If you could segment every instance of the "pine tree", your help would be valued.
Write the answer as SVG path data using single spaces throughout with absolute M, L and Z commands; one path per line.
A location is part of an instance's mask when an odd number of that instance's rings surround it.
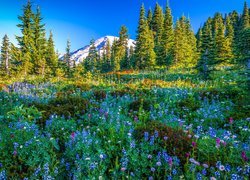
M 29 74 L 32 70 L 33 68 L 32 55 L 34 51 L 34 42 L 33 33 L 34 35 L 33 28 L 33 23 L 32 18 L 34 15 L 32 11 L 32 6 L 29 0 L 26 5 L 23 8 L 23 15 L 18 17 L 18 18 L 21 22 L 21 23 L 17 25 L 21 30 L 22 36 L 18 37 L 19 36 L 16 37 L 21 50 L 21 68 L 18 70 L 22 71 L 25 76 Z
M 173 23 L 173 19 L 170 7 L 168 5 L 166 8 L 164 24 L 164 27 L 162 39 L 162 44 L 164 52 L 164 56 L 162 62 L 164 65 L 169 66 L 170 66 L 173 61 L 174 55 L 174 32 Z
M 42 19 L 40 9 L 38 6 L 36 12 L 33 16 L 34 28 L 34 34 L 33 38 L 34 46 L 32 49 L 33 49 L 32 57 L 34 68 L 33 70 L 35 74 L 43 75 L 45 74 L 46 60 L 45 56 L 46 50 L 46 42 L 45 33 L 46 35 L 45 28 L 45 24 L 42 24 L 43 17 Z
M 135 53 L 135 65 L 137 69 L 152 69 L 155 65 L 155 60 L 156 56 L 154 50 L 154 39 L 152 31 L 149 28 L 147 21 L 145 17 L 145 12 L 144 5 L 141 6 L 140 15 L 139 24 L 137 32 L 136 44 Z
M 58 65 L 58 57 L 55 51 L 55 47 L 54 43 L 53 36 L 52 32 L 50 30 L 50 35 L 47 43 L 46 54 L 47 69 L 47 73 L 52 74 L 54 77 L 56 74 L 56 69 Z
M 3 38 L 1 49 L 0 64 L 0 74 L 6 75 L 9 76 L 10 74 L 10 44 L 9 39 L 7 35 L 6 34 Z
M 93 73 L 97 71 L 98 55 L 95 45 L 95 42 L 93 38 L 90 42 L 90 44 L 89 55 L 86 57 L 84 65 L 86 70 L 91 72 L 92 73 Z

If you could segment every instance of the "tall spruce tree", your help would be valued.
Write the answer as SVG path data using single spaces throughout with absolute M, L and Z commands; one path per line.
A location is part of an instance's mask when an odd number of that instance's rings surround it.
M 46 62 L 46 56 L 45 58 L 46 50 L 46 37 L 45 24 L 42 24 L 43 17 L 42 19 L 40 9 L 38 6 L 36 12 L 33 16 L 34 28 L 33 37 L 34 47 L 32 48 L 33 50 L 32 57 L 34 69 L 33 70 L 35 74 L 43 75 L 45 74 Z
M 104 48 L 103 59 L 103 63 L 102 70 L 103 72 L 107 72 L 111 70 L 111 46 L 110 41 L 108 38 L 106 44 Z
M 65 72 L 65 75 L 68 77 L 70 77 L 71 74 L 70 74 L 72 62 L 71 61 L 71 53 L 70 55 L 71 44 L 69 38 L 67 41 L 66 50 L 66 54 L 64 55 L 63 64 L 63 68 Z
M 221 64 L 225 64 L 231 61 L 229 60 L 232 59 L 233 54 L 232 53 L 232 48 L 230 45 L 229 40 L 228 42 L 225 36 L 225 27 L 222 16 L 220 13 L 216 13 L 214 17 L 213 28 L 214 26 L 214 54 L 214 58 L 218 65 Z
M 85 68 L 86 70 L 91 72 L 92 73 L 96 72 L 97 70 L 98 57 L 99 57 L 97 52 L 94 39 L 92 39 L 90 43 L 89 55 L 86 57 L 84 65 L 85 65 Z
M 128 67 L 125 67 L 127 63 L 126 61 L 128 61 L 128 55 L 127 51 L 128 43 L 128 31 L 126 27 L 124 26 L 122 26 L 120 31 L 119 34 L 119 38 L 117 44 L 118 42 L 117 46 L 117 50 L 118 50 L 116 55 L 117 57 L 116 56 L 116 61 L 114 63 L 114 69 L 115 71 L 119 71 L 121 68 L 123 69 Z M 122 66 L 123 65 L 125 66 Z
M 32 5 L 30 1 L 28 1 L 26 5 L 23 8 L 23 15 L 18 17 L 18 18 L 21 22 L 21 23 L 17 25 L 21 30 L 22 35 L 16 37 L 17 40 L 21 50 L 21 65 L 19 69 L 25 76 L 29 74 L 32 71 L 33 67 L 33 63 L 32 56 L 34 52 L 34 37 L 33 39 L 34 32 L 34 28 L 33 30 L 34 25 L 32 19 L 34 15 L 32 11 Z
M 175 29 L 175 44 L 174 48 L 175 58 L 175 64 L 177 67 L 186 68 L 190 68 L 196 66 L 198 56 L 197 58 L 197 56 L 196 39 L 193 31 L 192 31 L 189 19 L 188 19 L 184 16 L 183 16 L 177 21 Z
M 0 65 L 0 74 L 4 75 L 5 76 L 11 75 L 10 74 L 10 44 L 9 39 L 7 35 L 6 34 L 3 38 L 2 44 L 1 47 Z
M 145 12 L 144 5 L 142 5 L 140 10 L 140 14 L 139 25 L 137 31 L 136 43 L 135 52 L 135 68 L 138 69 L 152 69 L 155 65 L 156 64 L 155 61 L 156 56 L 154 50 L 154 37 L 152 32 L 149 28 L 147 21 L 145 17 Z
M 174 56 L 174 34 L 173 19 L 170 7 L 167 5 L 165 13 L 164 26 L 162 38 L 162 42 L 161 45 L 163 46 L 164 54 L 162 61 L 162 64 L 167 66 L 168 67 L 172 64 Z
M 151 9 L 149 9 L 147 15 L 147 20 L 150 30 L 152 30 L 152 26 L 153 14 Z
M 53 37 L 52 31 L 50 31 L 49 39 L 48 39 L 46 51 L 46 56 L 47 68 L 47 72 L 48 74 L 52 74 L 54 77 L 56 74 L 56 70 L 58 66 L 58 57 L 55 51 L 55 47 Z
M 157 3 L 154 10 L 152 22 L 152 28 L 154 36 L 154 43 L 155 47 L 154 48 L 156 55 L 156 61 L 157 65 L 164 65 L 164 57 L 165 59 L 164 47 L 162 45 L 163 26 L 164 24 L 164 16 L 163 11 L 160 5 Z
M 240 22 L 241 20 L 241 28 L 242 30 L 249 27 L 250 25 L 250 21 L 249 23 L 250 19 L 248 6 L 246 1 L 245 0 L 243 11 L 243 12 Z

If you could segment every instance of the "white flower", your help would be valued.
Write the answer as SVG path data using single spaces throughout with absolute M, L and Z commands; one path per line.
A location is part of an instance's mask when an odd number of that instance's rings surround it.
M 21 150 L 23 147 L 21 144 L 20 146 Z
M 23 129 L 26 129 L 25 125 Z
M 220 171 L 224 171 L 225 169 L 226 168 L 222 165 L 220 165 L 219 168 Z
M 91 160 L 90 159 L 89 157 L 84 159 L 87 161 Z

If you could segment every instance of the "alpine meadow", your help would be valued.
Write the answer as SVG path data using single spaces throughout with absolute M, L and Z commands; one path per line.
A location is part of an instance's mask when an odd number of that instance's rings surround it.
M 195 30 L 192 26 L 192 16 L 174 16 L 174 11 L 182 6 L 183 0 L 172 9 L 172 1 L 163 4 L 151 0 L 153 8 L 148 7 L 149 2 L 142 0 L 136 11 L 139 19 L 132 18 L 137 27 L 135 34 L 130 37 L 128 26 L 119 25 L 120 31 L 115 34 L 93 39 L 85 46 L 75 51 L 72 47 L 75 43 L 63 34 L 65 29 L 47 29 L 46 16 L 49 10 L 38 6 L 46 2 L 36 0 L 24 0 L 19 8 L 13 5 L 12 9 L 18 9 L 20 14 L 16 17 L 15 34 L 4 25 L 4 17 L 9 23 L 7 12 L 1 10 L 8 2 L 0 2 L 0 34 L 5 31 L 0 46 L 0 180 L 56 180 L 129 179 L 161 180 L 248 180 L 250 176 L 250 10 L 248 0 L 240 4 L 241 11 L 236 10 L 225 13 L 215 12 L 203 22 L 203 13 L 199 11 L 200 27 Z M 107 20 L 107 27 L 100 25 L 90 36 L 96 32 L 100 34 L 113 23 L 114 28 L 121 15 L 115 17 L 120 10 L 112 12 L 114 17 Z M 57 51 L 57 33 L 61 34 L 61 38 L 68 38 L 64 45 L 65 52 Z M 50 4 L 59 8 L 54 11 L 53 18 L 60 15 L 60 3 L 70 6 L 70 1 L 56 1 Z M 101 1 L 116 7 L 119 1 Z M 88 16 L 90 20 L 95 13 L 102 17 L 93 6 L 93 15 Z M 64 17 L 77 15 L 69 10 Z M 132 5 L 126 16 L 132 16 Z M 81 2 L 83 6 L 90 2 Z M 197 11 L 194 7 L 190 12 Z M 71 23 L 77 22 L 74 18 Z

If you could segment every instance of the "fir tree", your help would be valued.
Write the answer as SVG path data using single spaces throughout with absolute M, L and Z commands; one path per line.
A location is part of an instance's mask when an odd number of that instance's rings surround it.
M 147 21 L 145 17 L 145 10 L 143 4 L 140 11 L 139 27 L 138 25 L 136 43 L 135 54 L 136 68 L 141 69 L 152 69 L 155 65 L 155 60 L 156 56 L 154 50 L 154 40 L 152 31 L 149 28 Z
M 23 15 L 18 17 L 18 18 L 21 22 L 21 23 L 17 25 L 21 30 L 22 36 L 18 37 L 19 36 L 16 37 L 21 50 L 21 67 L 19 70 L 23 72 L 24 75 L 28 75 L 32 70 L 33 68 L 32 55 L 34 51 L 34 42 L 33 33 L 34 35 L 33 28 L 33 23 L 32 18 L 34 15 L 32 11 L 32 6 L 29 0 L 26 5 L 23 8 Z
M 3 38 L 1 49 L 0 64 L 0 68 L 1 74 L 6 75 L 10 75 L 10 46 L 9 39 L 7 35 L 6 34 Z

